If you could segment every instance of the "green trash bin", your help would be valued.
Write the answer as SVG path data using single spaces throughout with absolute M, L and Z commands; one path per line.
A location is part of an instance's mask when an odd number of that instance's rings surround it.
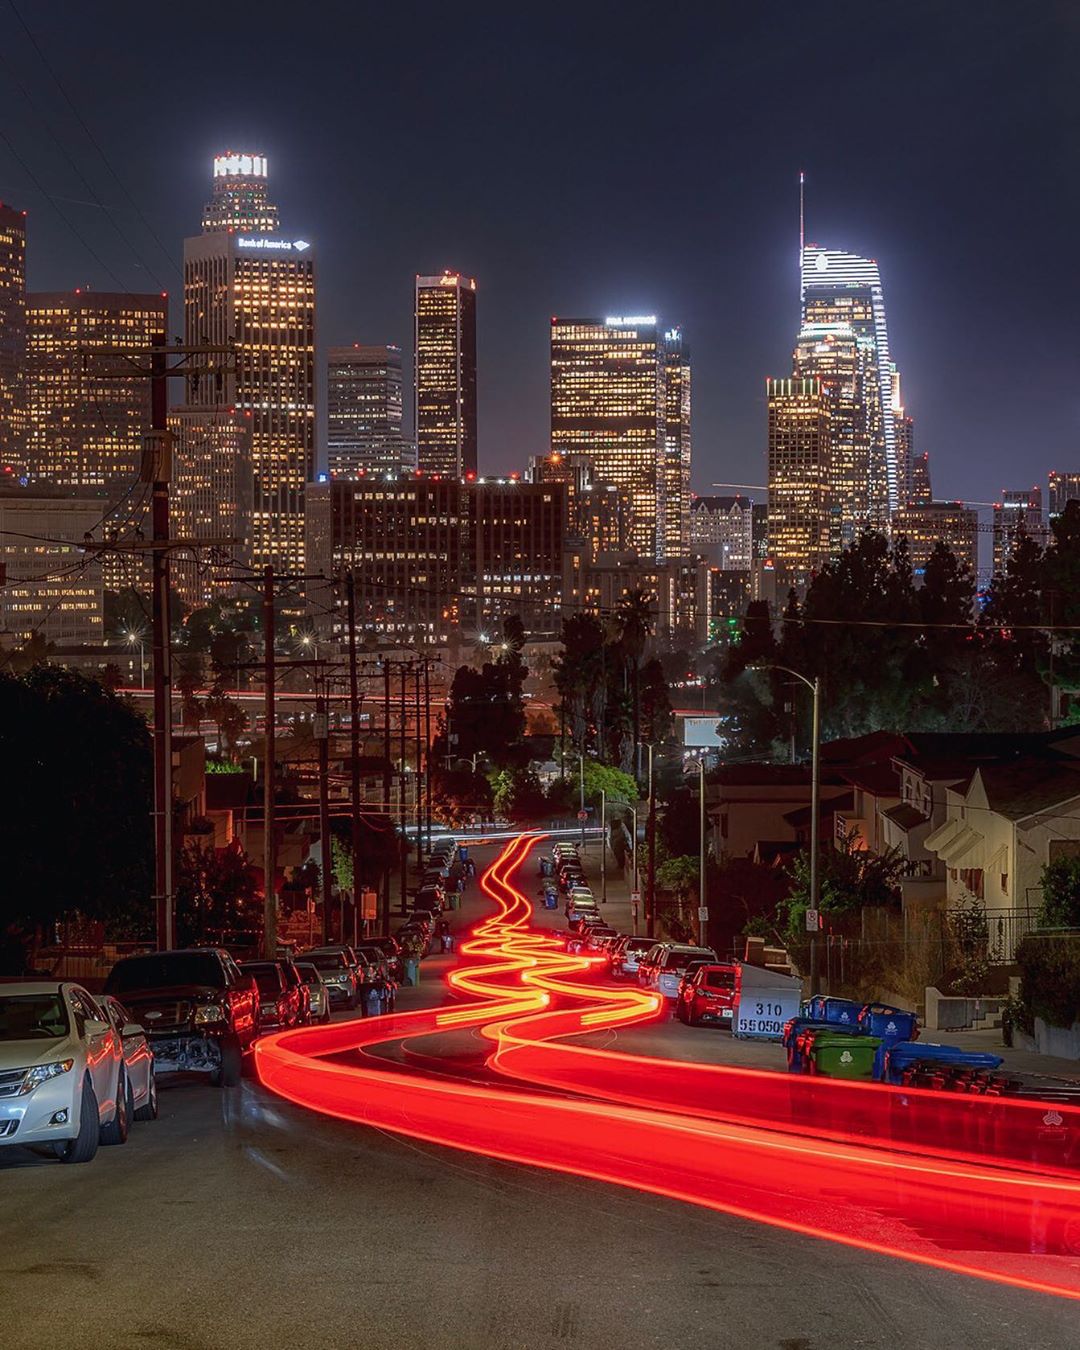
M 867 1036 L 849 1035 L 829 1031 L 815 1035 L 811 1055 L 814 1073 L 835 1078 L 861 1080 L 872 1080 L 876 1052 L 881 1043 L 881 1038 Z

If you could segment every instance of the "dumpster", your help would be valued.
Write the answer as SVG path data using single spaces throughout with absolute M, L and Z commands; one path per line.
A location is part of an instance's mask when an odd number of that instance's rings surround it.
M 858 1034 L 838 1033 L 826 1028 L 814 1033 L 809 1048 L 810 1072 L 824 1076 L 847 1079 L 871 1080 L 873 1076 L 875 1056 L 881 1042 L 878 1038 Z
M 868 1004 L 860 1010 L 858 1017 L 859 1027 L 868 1034 L 889 1040 L 909 1042 L 915 1041 L 918 1036 L 918 1023 L 916 1015 L 912 1012 L 897 1009 L 881 1004 Z

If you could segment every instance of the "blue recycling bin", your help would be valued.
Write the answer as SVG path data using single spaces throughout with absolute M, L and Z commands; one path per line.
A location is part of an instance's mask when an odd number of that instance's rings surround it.
M 558 896 L 556 890 L 550 889 L 545 889 L 544 896 L 544 907 L 549 910 L 554 910 L 558 908 Z
M 894 1008 L 879 1004 L 867 1004 L 861 1011 L 858 1018 L 859 1027 L 867 1034 L 881 1038 L 887 1041 L 913 1042 L 918 1036 L 918 1022 L 915 1013 Z
M 853 1029 L 858 1023 L 864 1004 L 852 1000 L 828 996 L 819 996 L 811 1000 L 812 1008 L 811 1015 L 815 1020 L 847 1029 Z
M 967 1051 L 955 1046 L 918 1042 L 897 1042 L 883 1041 L 875 1060 L 875 1079 L 895 1085 L 901 1083 L 904 1072 L 917 1064 L 939 1064 L 944 1067 L 989 1072 L 997 1070 L 1003 1062 L 1002 1057 L 986 1052 Z

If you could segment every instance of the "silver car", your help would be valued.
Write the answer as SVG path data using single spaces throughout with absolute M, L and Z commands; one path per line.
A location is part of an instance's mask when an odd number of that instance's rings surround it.
M 330 1021 L 330 996 L 328 988 L 318 967 L 311 961 L 301 959 L 294 963 L 299 976 L 309 989 L 311 1021 L 325 1023 Z
M 90 1162 L 100 1143 L 125 1143 L 132 1113 L 132 1095 L 124 1066 L 122 1038 L 87 991 L 76 984 L 52 982 L 0 983 L 0 1145 L 51 1145 L 61 1161 L 72 1163 Z
M 154 1055 L 144 1029 L 118 999 L 108 994 L 97 994 L 94 1000 L 106 1015 L 121 1038 L 125 1072 L 132 1099 L 132 1118 L 140 1121 L 157 1119 L 158 1107 Z

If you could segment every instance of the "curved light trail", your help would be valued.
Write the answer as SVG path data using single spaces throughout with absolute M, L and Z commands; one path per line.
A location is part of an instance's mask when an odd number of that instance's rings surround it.
M 532 906 L 513 879 L 540 835 L 521 835 L 510 841 L 480 881 L 495 910 L 460 947 L 466 960 L 448 978 L 461 1004 L 292 1031 L 260 1040 L 255 1051 L 259 1076 L 268 1087 L 293 1102 L 334 1117 L 497 1158 L 626 1186 L 834 1242 L 1032 1290 L 1080 1299 L 1080 1112 L 1071 1108 L 664 1060 L 565 1043 L 566 1036 L 642 1022 L 663 1015 L 660 997 L 636 987 L 597 981 L 596 957 L 568 954 L 555 939 L 530 927 Z M 433 1067 L 433 1054 L 398 1064 L 367 1051 L 475 1029 L 493 1045 L 481 1077 Z

